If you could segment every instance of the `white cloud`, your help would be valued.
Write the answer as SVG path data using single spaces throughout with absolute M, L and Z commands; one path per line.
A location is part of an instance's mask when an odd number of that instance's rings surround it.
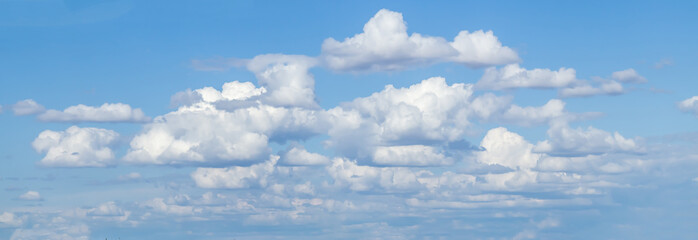
M 51 222 L 33 225 L 32 228 L 26 229 L 16 229 L 10 238 L 10 240 L 88 240 L 90 233 L 89 227 L 85 224 L 81 223 L 68 223 L 63 219 L 59 217 L 55 217 Z
M 127 220 L 131 214 L 131 211 L 124 210 L 118 206 L 113 201 L 109 201 L 101 204 L 94 208 L 87 210 L 87 215 L 92 217 L 94 219 L 106 220 L 119 222 L 123 222 Z
M 43 200 L 39 193 L 35 191 L 29 191 L 19 196 L 18 199 L 22 200 L 31 201 L 38 201 Z
M 0 216 L 0 228 L 5 227 L 17 227 L 23 224 L 23 219 L 15 215 L 14 213 L 10 212 L 3 212 Z
M 327 167 L 327 171 L 334 180 L 334 184 L 338 186 L 345 186 L 354 191 L 367 191 L 381 189 L 390 192 L 413 191 L 421 186 L 417 179 L 417 177 L 409 168 L 399 167 L 386 167 L 382 168 L 357 165 L 357 162 L 341 158 L 337 158 L 332 161 L 332 164 Z
M 478 31 L 471 33 L 464 31 L 460 32 L 453 42 L 447 42 L 444 38 L 426 36 L 416 33 L 408 35 L 407 28 L 401 13 L 382 9 L 364 25 L 363 32 L 340 42 L 332 38 L 326 39 L 322 45 L 322 58 L 326 66 L 336 71 L 382 71 L 401 70 L 409 67 L 430 64 L 443 61 L 451 61 L 461 63 L 471 67 L 478 67 L 516 62 L 520 61 L 517 54 L 509 48 L 503 46 L 491 31 L 486 32 Z
M 96 128 L 80 128 L 76 126 L 72 126 L 64 131 L 58 131 L 46 130 L 40 133 L 38 137 L 33 141 L 32 146 L 37 152 L 46 153 L 45 157 L 38 163 L 44 166 L 55 167 L 103 167 L 111 164 L 114 158 L 114 154 L 109 146 L 115 143 L 119 136 L 119 134 L 111 130 Z
M 519 66 L 518 64 L 510 64 L 498 69 L 494 67 L 486 69 L 481 79 L 477 82 L 476 87 L 480 89 L 488 89 L 499 90 L 515 88 L 558 88 L 568 86 L 577 82 L 575 70 L 570 68 L 561 68 L 557 71 L 553 71 L 549 69 L 536 69 L 528 70 Z
M 617 132 L 611 133 L 591 127 L 586 129 L 578 128 L 575 129 L 570 127 L 565 123 L 557 122 L 559 123 L 553 123 L 547 132 L 549 139 L 537 143 L 534 149 L 537 152 L 547 153 L 553 155 L 561 155 L 580 156 L 600 154 L 620 152 L 631 153 L 639 153 L 645 151 L 635 140 L 626 138 L 621 135 Z
M 291 138 L 301 138 L 313 135 L 324 127 L 319 116 L 320 112 L 298 108 L 286 108 L 263 105 L 234 109 L 230 111 L 221 110 L 209 103 L 201 102 L 190 106 L 184 106 L 175 111 L 156 118 L 153 123 L 147 125 L 142 133 L 133 138 L 130 144 L 131 148 L 123 159 L 127 162 L 145 164 L 189 164 L 204 165 L 209 164 L 254 162 L 261 160 L 269 154 L 268 143 L 270 139 L 281 141 Z
M 627 83 L 643 83 L 648 82 L 646 78 L 638 74 L 634 69 L 630 68 L 625 70 L 613 72 L 611 78 L 620 82 Z
M 13 111 L 14 115 L 20 116 L 27 115 L 32 115 L 41 113 L 45 111 L 45 107 L 41 105 L 31 99 L 24 99 L 26 100 L 19 101 L 10 107 Z
M 330 160 L 326 157 L 320 154 L 308 152 L 302 145 L 300 146 L 295 146 L 286 152 L 281 156 L 281 163 L 288 165 L 296 165 L 300 166 L 307 165 L 326 165 L 330 163 Z
M 267 178 L 274 172 L 279 156 L 272 156 L 268 161 L 247 167 L 243 167 L 237 166 L 225 168 L 198 168 L 190 175 L 198 187 L 205 188 L 226 188 L 231 189 L 248 188 L 254 186 L 258 186 L 265 187 L 267 184 Z
M 201 96 L 201 100 L 205 102 L 215 102 L 223 100 L 231 101 L 234 100 L 246 100 L 252 97 L 261 95 L 267 91 L 264 87 L 256 88 L 255 85 L 249 82 L 242 82 L 235 81 L 229 82 L 223 84 L 221 92 L 211 87 L 203 87 L 205 88 L 194 90 Z
M 519 62 L 520 60 L 516 52 L 508 47 L 503 46 L 496 36 L 490 31 L 485 32 L 480 30 L 474 32 L 462 31 L 455 37 L 453 42 L 450 42 L 451 46 L 458 51 L 458 55 L 451 58 L 451 61 L 464 64 L 470 67 L 481 67 Z
M 129 105 L 121 103 L 106 103 L 98 107 L 87 106 L 80 104 L 75 106 L 71 106 L 62 111 L 53 110 L 49 110 L 38 116 L 39 120 L 47 122 L 145 122 L 150 121 L 150 118 L 145 115 L 140 108 L 132 109 Z
M 489 164 L 496 164 L 514 169 L 530 169 L 536 166 L 537 162 L 541 158 L 540 154 L 532 153 L 533 145 L 525 140 L 523 137 L 515 133 L 509 131 L 505 128 L 500 127 L 489 130 L 481 143 L 484 150 L 476 153 L 477 160 L 482 163 Z
M 289 55 L 269 54 L 256 56 L 247 65 L 248 70 L 254 73 L 260 85 L 266 89 L 267 93 L 261 96 L 262 103 L 274 106 L 313 108 L 318 108 L 315 98 L 314 91 L 314 78 L 307 70 L 316 64 L 316 60 L 307 56 L 295 55 Z
M 501 120 L 505 122 L 515 123 L 519 125 L 528 126 L 547 123 L 552 120 L 567 117 L 574 117 L 564 111 L 565 104 L 563 101 L 556 99 L 552 99 L 542 106 L 538 107 L 522 107 L 515 105 L 513 105 L 502 114 Z
M 694 96 L 692 97 L 684 100 L 677 103 L 678 108 L 683 112 L 692 113 L 698 117 L 698 96 Z
M 193 215 L 201 212 L 201 209 L 190 206 L 185 206 L 170 202 L 166 202 L 163 198 L 155 198 L 142 203 L 142 206 L 150 208 L 162 213 L 174 215 Z
M 132 172 L 127 174 L 119 176 L 118 179 L 118 180 L 123 181 L 131 181 L 138 180 L 142 178 L 141 174 L 136 172 Z
M 327 141 L 328 145 L 351 157 L 357 154 L 364 157 L 373 156 L 375 146 L 420 145 L 427 143 L 455 141 L 461 138 L 470 124 L 468 120 L 469 108 L 469 99 L 472 94 L 472 86 L 458 83 L 451 85 L 446 85 L 445 78 L 429 78 L 408 88 L 395 89 L 392 85 L 387 85 L 383 91 L 375 93 L 368 97 L 360 98 L 328 111 L 332 128 L 328 131 L 331 138 Z
M 603 80 L 600 86 L 595 87 L 585 82 L 571 87 L 560 89 L 558 93 L 559 96 L 564 98 L 579 97 L 585 97 L 597 95 L 618 95 L 624 93 L 623 86 L 619 82 L 611 80 L 609 81 Z
M 453 159 L 446 157 L 435 148 L 433 147 L 421 145 L 407 145 L 403 146 L 377 147 L 373 154 L 373 163 L 380 165 L 414 166 L 430 166 L 449 165 L 453 163 Z

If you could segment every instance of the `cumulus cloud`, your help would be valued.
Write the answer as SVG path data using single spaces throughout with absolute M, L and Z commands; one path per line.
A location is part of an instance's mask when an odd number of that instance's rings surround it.
M 644 151 L 636 139 L 627 139 L 617 132 L 611 133 L 591 127 L 591 126 L 586 129 L 569 127 L 566 123 L 562 123 L 558 122 L 551 125 L 547 133 L 549 139 L 544 141 L 538 142 L 533 151 L 556 155 L 581 156 L 619 152 L 632 153 L 640 153 Z
M 38 152 L 46 154 L 39 164 L 44 166 L 53 167 L 103 167 L 111 164 L 114 158 L 114 154 L 110 146 L 117 141 L 119 134 L 111 130 L 96 128 L 81 128 L 76 126 L 72 126 L 64 131 L 58 131 L 46 130 L 40 133 L 38 137 L 32 143 L 33 148 Z
M 39 104 L 33 100 L 31 99 L 24 99 L 26 100 L 19 101 L 11 106 L 12 112 L 13 110 L 14 115 L 21 116 L 28 115 L 32 115 L 41 113 L 45 111 L 45 107 Z
M 471 67 L 489 66 L 510 63 L 519 61 L 518 55 L 511 49 L 502 45 L 492 32 L 474 31 L 476 32 L 461 31 L 452 42 L 448 42 L 444 38 L 425 36 L 415 32 L 408 36 L 406 24 L 401 13 L 382 9 L 365 24 L 362 32 L 341 42 L 331 38 L 326 39 L 322 45 L 322 59 L 328 68 L 339 71 L 383 71 L 402 70 L 412 66 L 431 64 L 437 62 L 450 61 L 464 64 Z
M 316 64 L 316 60 L 307 56 L 293 55 L 268 54 L 254 57 L 247 65 L 248 70 L 254 73 L 260 85 L 269 91 L 261 97 L 262 102 L 269 105 L 276 106 L 293 107 L 318 108 L 315 98 L 314 91 L 314 77 L 307 71 Z
M 648 82 L 646 78 L 638 74 L 634 69 L 630 68 L 625 70 L 613 72 L 611 78 L 620 82 L 629 83 L 643 83 Z
M 690 113 L 692 113 L 698 117 L 698 96 L 694 96 L 692 97 L 684 100 L 677 103 L 678 108 L 683 112 Z
M 274 172 L 279 156 L 272 156 L 268 161 L 247 167 L 236 166 L 227 168 L 198 168 L 190 175 L 198 187 L 205 188 L 224 188 L 231 189 L 248 188 L 254 186 L 266 187 L 267 183 L 267 178 Z
M 525 140 L 523 137 L 515 133 L 508 131 L 506 128 L 500 127 L 489 130 L 481 143 L 484 150 L 476 153 L 478 162 L 489 164 L 496 164 L 514 169 L 529 169 L 534 168 L 542 155 L 538 154 L 532 153 L 533 145 Z
M 536 69 L 528 70 L 519 66 L 518 64 L 510 64 L 498 69 L 493 67 L 486 69 L 481 79 L 477 82 L 476 87 L 479 89 L 488 89 L 497 90 L 517 88 L 558 88 L 568 86 L 577 82 L 575 70 L 570 68 L 561 68 L 556 71 L 545 69 Z
M 193 91 L 201 96 L 200 101 L 191 105 L 183 106 L 174 111 L 158 117 L 131 141 L 129 151 L 123 159 L 128 162 L 143 164 L 189 164 L 200 165 L 230 163 L 248 163 L 263 160 L 270 152 L 268 141 L 283 142 L 290 139 L 303 139 L 316 134 L 326 127 L 321 116 L 324 112 L 297 107 L 277 107 L 264 104 L 240 104 L 235 107 L 223 106 L 219 104 L 234 101 L 248 103 L 265 92 L 263 88 L 256 88 L 250 83 L 233 82 L 225 84 L 223 91 L 206 88 Z
M 368 191 L 378 189 L 390 192 L 394 192 L 413 191 L 421 186 L 417 179 L 417 175 L 408 168 L 400 167 L 386 167 L 382 168 L 376 167 L 359 165 L 354 161 L 342 158 L 337 158 L 332 161 L 332 164 L 327 167 L 327 171 L 334 180 L 334 185 L 342 187 L 347 187 L 354 191 Z
M 38 201 L 43 200 L 39 193 L 35 191 L 29 191 L 19 196 L 18 199 L 22 200 L 31 201 Z
M 470 98 L 472 94 L 472 86 L 464 84 L 447 85 L 444 78 L 429 78 L 408 88 L 395 89 L 392 85 L 386 86 L 384 90 L 364 98 L 358 98 L 353 101 L 328 111 L 333 127 L 329 130 L 330 140 L 326 143 L 340 152 L 349 156 L 362 155 L 366 157 L 373 155 L 375 150 L 374 146 L 423 145 L 436 142 L 446 142 L 460 140 L 470 123 L 468 119 Z
M 15 215 L 14 213 L 10 212 L 3 212 L 0 216 L 0 228 L 5 227 L 17 227 L 23 224 L 23 219 Z
M 289 150 L 284 153 L 281 157 L 281 163 L 288 165 L 295 165 L 299 166 L 310 165 L 324 165 L 329 164 L 330 160 L 323 155 L 315 153 L 308 152 L 302 145 L 298 145 L 293 147 Z
M 571 114 L 569 114 L 564 111 L 565 104 L 563 101 L 556 99 L 552 99 L 545 104 L 539 107 L 521 107 L 517 105 L 513 105 L 502 114 L 500 118 L 502 121 L 507 122 L 516 123 L 520 125 L 529 126 L 548 123 L 550 121 L 554 119 L 566 118 L 576 118 Z
M 106 103 L 98 107 L 88 106 L 81 104 L 75 106 L 71 106 L 62 111 L 53 110 L 49 110 L 38 116 L 39 120 L 47 122 L 147 122 L 151 119 L 145 115 L 142 110 L 138 108 L 132 109 L 129 105 L 121 103 Z

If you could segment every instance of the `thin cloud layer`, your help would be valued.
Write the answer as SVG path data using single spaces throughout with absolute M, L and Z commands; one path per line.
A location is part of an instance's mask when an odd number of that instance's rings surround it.
M 133 122 L 137 123 L 150 121 L 150 118 L 145 115 L 142 110 L 138 108 L 132 109 L 129 105 L 121 103 L 106 103 L 98 107 L 87 106 L 82 104 L 71 106 L 62 111 L 52 110 L 48 110 L 37 117 L 39 120 L 47 122 L 70 122 L 74 123 L 81 122 Z

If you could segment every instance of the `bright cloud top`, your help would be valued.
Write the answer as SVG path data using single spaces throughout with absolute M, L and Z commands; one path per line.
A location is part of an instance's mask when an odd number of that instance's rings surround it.
M 679 102 L 677 105 L 678 105 L 679 110 L 684 111 L 682 112 L 692 113 L 697 116 L 698 116 L 698 96 L 694 96 L 692 97 Z
M 328 68 L 339 71 L 383 71 L 402 70 L 414 66 L 426 65 L 438 62 L 452 62 L 461 63 L 470 67 L 478 67 L 505 64 L 519 61 L 518 55 L 511 49 L 502 45 L 492 32 L 474 31 L 476 32 L 461 31 L 451 43 L 440 37 L 423 36 L 417 32 L 408 36 L 406 24 L 401 13 L 382 9 L 364 25 L 363 32 L 341 42 L 331 38 L 326 39 L 322 45 L 322 58 Z

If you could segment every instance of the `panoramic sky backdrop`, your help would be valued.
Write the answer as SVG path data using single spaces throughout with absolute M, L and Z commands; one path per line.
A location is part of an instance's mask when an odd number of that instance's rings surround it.
M 698 38 L 698 2 L 688 1 L 486 1 L 138 1 L 0 0 L 0 239 L 409 239 L 695 239 L 698 235 Z

